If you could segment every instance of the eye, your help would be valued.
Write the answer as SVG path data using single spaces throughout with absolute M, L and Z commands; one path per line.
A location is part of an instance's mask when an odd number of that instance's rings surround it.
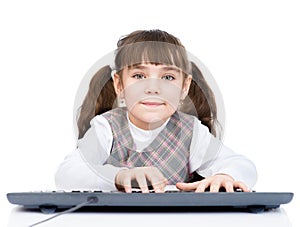
M 132 77 L 136 79 L 143 79 L 146 77 L 142 74 L 134 74 Z
M 176 79 L 175 78 L 175 77 L 169 74 L 165 75 L 162 77 L 162 79 L 171 81 Z

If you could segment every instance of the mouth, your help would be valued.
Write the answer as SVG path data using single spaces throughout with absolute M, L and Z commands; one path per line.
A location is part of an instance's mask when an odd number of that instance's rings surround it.
M 165 105 L 165 103 L 160 101 L 145 101 L 147 100 L 143 101 L 142 100 L 141 104 L 147 107 L 159 107 Z

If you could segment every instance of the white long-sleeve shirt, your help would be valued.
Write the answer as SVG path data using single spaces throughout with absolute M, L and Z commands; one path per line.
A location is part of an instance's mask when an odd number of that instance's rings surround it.
M 115 176 L 122 168 L 113 166 L 105 163 L 110 154 L 113 142 L 113 137 L 110 125 L 106 119 L 102 116 L 98 114 L 91 122 L 91 127 L 86 133 L 83 138 L 78 141 L 77 149 L 68 155 L 60 165 L 55 175 L 56 185 L 58 189 L 69 190 L 79 189 L 100 190 L 109 191 L 116 190 L 115 183 Z M 195 117 L 192 140 L 190 148 L 189 167 L 190 172 L 196 171 L 200 176 L 207 177 L 212 176 L 219 173 L 228 174 L 236 180 L 245 183 L 249 188 L 253 187 L 257 179 L 257 174 L 255 166 L 252 162 L 245 157 L 234 152 L 230 149 L 222 144 L 222 142 L 209 133 L 208 128 L 203 124 Z M 137 151 L 142 152 L 143 148 L 148 146 L 165 126 L 167 122 L 157 129 L 151 130 L 143 130 L 133 125 L 127 117 L 131 134 L 137 147 Z

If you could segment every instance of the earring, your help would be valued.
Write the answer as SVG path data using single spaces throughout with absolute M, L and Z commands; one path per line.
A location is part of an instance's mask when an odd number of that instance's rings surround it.
M 184 100 L 182 99 L 180 99 L 179 106 L 182 106 L 184 104 Z
M 119 98 L 119 107 L 123 107 L 126 106 L 125 101 L 125 99 L 123 98 Z

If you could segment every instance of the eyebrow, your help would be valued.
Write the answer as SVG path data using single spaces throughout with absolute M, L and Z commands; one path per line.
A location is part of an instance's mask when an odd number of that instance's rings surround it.
M 174 66 L 163 66 L 161 69 L 168 71 L 172 71 L 181 72 L 181 71 L 178 67 Z M 141 64 L 137 64 L 135 65 L 131 65 L 133 66 L 129 67 L 130 70 L 137 69 L 142 69 L 140 70 L 147 69 L 147 67 Z

